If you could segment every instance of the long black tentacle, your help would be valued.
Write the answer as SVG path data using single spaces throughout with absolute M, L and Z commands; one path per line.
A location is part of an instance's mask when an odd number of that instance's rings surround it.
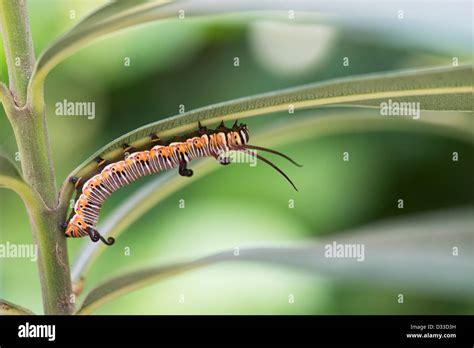
M 295 165 L 299 167 L 303 167 L 303 165 L 299 164 L 288 156 L 278 151 L 262 147 L 253 145 L 246 144 L 241 146 L 242 148 L 258 150 L 264 151 L 278 155 L 286 159 Z
M 256 153 L 251 151 L 247 151 L 246 149 L 242 148 L 241 148 L 237 151 L 241 151 L 246 153 L 257 158 L 257 159 L 261 160 L 269 165 L 279 172 L 282 176 L 286 178 L 286 179 L 293 187 L 297 192 L 298 190 L 293 182 L 282 170 L 269 160 Z
M 101 241 L 105 244 L 109 246 L 114 244 L 115 243 L 115 239 L 113 237 L 109 237 L 106 239 L 101 235 L 99 233 L 99 237 Z
M 106 238 L 108 239 L 106 240 L 97 230 L 90 228 L 87 231 L 88 234 L 93 242 L 97 242 L 100 240 L 105 244 L 109 246 L 114 244 L 115 240 L 113 237 Z

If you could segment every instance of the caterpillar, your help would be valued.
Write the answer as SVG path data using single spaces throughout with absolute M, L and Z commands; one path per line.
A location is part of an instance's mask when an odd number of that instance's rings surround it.
M 99 173 L 94 175 L 84 182 L 84 178 L 73 177 L 69 180 L 75 185 L 77 192 L 74 208 L 68 221 L 63 224 L 66 236 L 75 238 L 87 236 L 94 242 L 102 241 L 105 245 L 112 245 L 115 239 L 111 237 L 105 239 L 96 229 L 101 208 L 106 199 L 116 190 L 144 176 L 178 167 L 178 171 L 181 176 L 189 177 L 193 175 L 193 171 L 187 167 L 188 163 L 194 159 L 202 157 L 212 157 L 218 160 L 221 164 L 226 165 L 231 162 L 228 156 L 229 151 L 240 151 L 266 163 L 277 171 L 298 191 L 291 179 L 279 168 L 269 160 L 259 155 L 256 151 L 264 151 L 281 156 L 296 165 L 301 166 L 285 154 L 274 150 L 248 144 L 249 138 L 249 130 L 245 124 L 238 125 L 236 120 L 232 128 L 226 128 L 223 121 L 215 130 L 209 129 L 198 123 L 198 130 L 185 136 L 183 141 L 171 141 L 167 144 L 162 143 L 156 134 L 151 134 L 148 149 L 137 151 L 127 144 L 123 145 L 124 154 L 132 152 L 122 160 L 110 163 L 98 156 L 97 160 Z

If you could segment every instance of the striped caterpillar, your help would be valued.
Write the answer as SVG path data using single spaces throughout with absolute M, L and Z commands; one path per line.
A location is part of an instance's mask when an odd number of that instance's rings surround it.
M 76 238 L 88 235 L 93 242 L 101 241 L 108 245 L 114 244 L 114 238 L 110 237 L 106 240 L 96 229 L 101 207 L 105 200 L 116 190 L 144 176 L 178 167 L 178 171 L 181 176 L 189 177 L 193 175 L 193 170 L 186 168 L 189 161 L 201 157 L 213 157 L 224 165 L 230 164 L 230 159 L 225 155 L 230 151 L 240 151 L 256 158 L 270 165 L 288 180 L 295 190 L 297 190 L 290 178 L 280 169 L 269 160 L 256 153 L 259 150 L 266 151 L 283 157 L 298 166 L 296 162 L 287 156 L 279 152 L 261 147 L 247 144 L 249 139 L 248 127 L 244 124 L 237 125 L 237 120 L 231 129 L 226 127 L 223 122 L 214 130 L 209 129 L 198 123 L 198 130 L 185 136 L 185 140 L 180 142 L 171 142 L 163 145 L 155 133 L 150 135 L 151 141 L 148 150 L 137 151 L 127 144 L 123 145 L 124 153 L 135 151 L 122 160 L 111 163 L 99 157 L 96 159 L 100 172 L 89 179 L 80 188 L 84 178 L 71 177 L 70 181 L 76 186 L 77 195 L 74 207 L 68 222 L 63 224 L 66 236 Z

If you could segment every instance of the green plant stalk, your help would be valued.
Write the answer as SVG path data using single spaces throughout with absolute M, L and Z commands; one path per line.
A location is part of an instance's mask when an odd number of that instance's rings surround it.
M 38 247 L 39 254 L 38 265 L 43 298 L 44 314 L 68 314 L 73 312 L 72 294 L 68 261 L 66 241 L 60 225 L 65 214 L 62 209 L 57 209 L 57 196 L 53 170 L 49 152 L 49 144 L 43 116 L 24 110 L 18 110 L 9 115 L 14 131 L 20 155 L 24 179 L 29 184 L 38 192 L 43 201 L 40 207 L 27 205 L 34 240 Z
M 38 266 L 43 298 L 43 305 L 45 314 L 70 314 L 74 309 L 66 242 L 60 226 L 65 211 L 58 208 L 57 191 L 46 126 L 44 101 L 41 89 L 40 93 L 41 99 L 36 99 L 34 108 L 31 102 L 24 103 L 28 100 L 27 89 L 35 61 L 25 1 L 0 0 L 0 23 L 9 75 L 9 88 L 14 97 L 3 100 L 4 108 L 13 128 L 20 156 L 23 177 L 27 184 L 37 191 L 42 201 L 35 204 L 26 202 L 34 240 L 39 250 Z M 21 65 L 16 65 L 17 57 L 20 57 Z
M 27 3 L 23 0 L 14 1 L 8 0 L 0 0 L 0 14 L 1 30 L 4 41 L 4 49 L 8 68 L 9 82 L 10 89 L 14 92 L 16 104 L 22 106 L 26 103 L 27 95 L 27 89 L 30 78 L 34 69 L 35 59 L 27 13 Z

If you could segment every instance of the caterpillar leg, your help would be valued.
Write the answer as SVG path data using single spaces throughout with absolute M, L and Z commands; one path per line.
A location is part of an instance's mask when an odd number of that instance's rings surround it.
M 218 158 L 219 163 L 222 165 L 228 165 L 232 162 L 231 161 L 229 157 L 225 157 L 221 158 Z
M 228 157 L 222 155 L 224 154 L 220 154 L 216 156 L 215 155 L 215 159 L 222 165 L 227 165 L 231 163 L 231 159 Z
M 113 237 L 110 237 L 106 239 L 97 231 L 97 230 L 90 228 L 86 230 L 89 236 L 93 242 L 97 242 L 100 240 L 105 244 L 110 246 L 110 245 L 114 244 L 115 240 Z
M 76 190 L 76 194 L 79 195 L 81 191 L 82 177 L 72 176 L 69 179 L 69 180 L 74 186 Z
M 151 139 L 151 143 L 154 145 L 162 145 L 161 139 L 154 133 L 152 133 L 149 135 Z
M 107 160 L 102 158 L 102 157 L 99 156 L 95 158 L 95 160 L 97 164 L 98 168 L 104 167 L 109 164 L 111 163 L 111 162 Z
M 187 162 L 183 161 L 181 161 L 179 167 L 179 173 L 181 176 L 190 177 L 193 175 L 193 171 L 192 170 L 187 168 Z
M 122 144 L 122 147 L 124 155 L 127 155 L 133 152 L 134 152 L 138 151 L 133 147 L 126 143 Z

